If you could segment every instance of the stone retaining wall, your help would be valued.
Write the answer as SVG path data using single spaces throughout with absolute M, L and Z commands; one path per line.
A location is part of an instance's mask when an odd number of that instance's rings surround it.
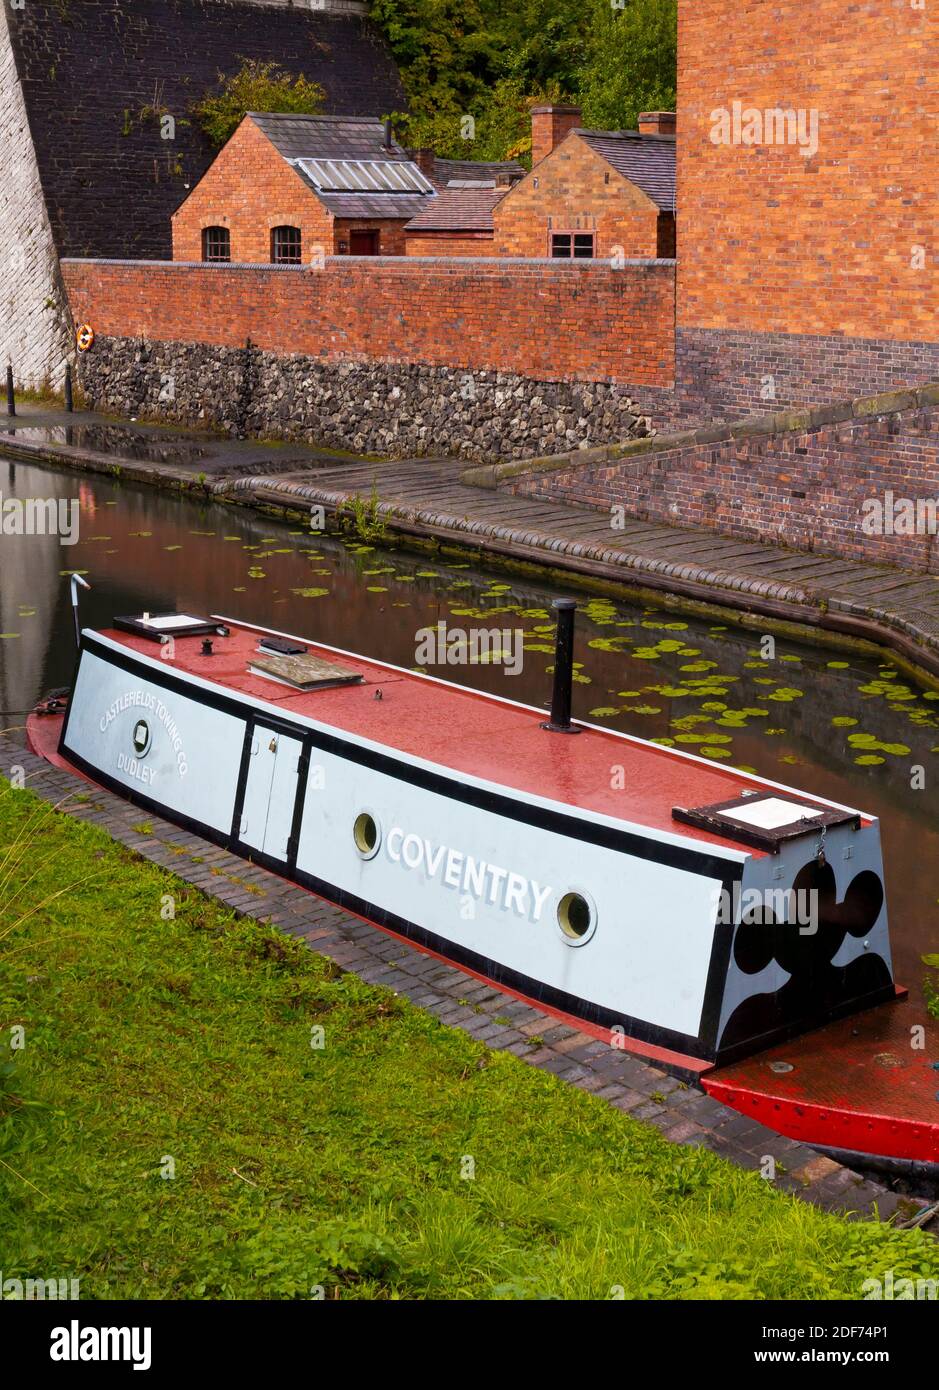
M 217 425 L 237 436 L 277 435 L 359 452 L 399 456 L 455 455 L 474 460 L 517 458 L 569 450 L 588 444 L 639 436 L 649 432 L 650 422 L 627 388 L 605 384 L 540 381 L 505 372 L 465 371 L 454 368 L 377 362 L 331 362 L 300 354 L 282 355 L 255 349 L 229 348 L 198 344 L 98 338 L 92 351 L 79 359 L 80 380 L 89 407 L 114 414 Z

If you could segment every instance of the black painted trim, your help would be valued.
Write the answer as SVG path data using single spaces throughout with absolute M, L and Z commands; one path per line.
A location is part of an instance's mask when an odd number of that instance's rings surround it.
M 584 1000 L 459 945 L 302 870 L 298 870 L 292 877 L 302 886 L 352 912 L 478 973 L 534 1000 L 602 1027 L 621 1026 L 629 1037 L 704 1060 L 713 1060 L 713 1052 L 702 1039 L 665 1028 Z

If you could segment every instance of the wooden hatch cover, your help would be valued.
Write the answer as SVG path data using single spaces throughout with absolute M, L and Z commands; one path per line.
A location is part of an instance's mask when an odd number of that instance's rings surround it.
M 295 689 L 305 691 L 362 683 L 365 678 L 354 667 L 326 659 L 308 652 L 300 654 L 279 654 L 260 650 L 248 663 L 249 673 L 277 681 L 290 686 Z
M 693 808 L 673 807 L 672 815 L 675 820 L 771 853 L 778 853 L 783 843 L 802 836 L 822 833 L 835 826 L 849 825 L 855 830 L 860 828 L 861 820 L 859 813 L 834 808 L 817 806 L 805 799 L 768 791 L 748 793 L 729 800 Z

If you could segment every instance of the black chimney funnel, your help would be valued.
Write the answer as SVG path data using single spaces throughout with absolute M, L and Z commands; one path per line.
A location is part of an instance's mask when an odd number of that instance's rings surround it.
M 552 606 L 557 614 L 557 627 L 554 675 L 550 720 L 540 725 L 545 730 L 570 734 L 578 734 L 582 730 L 571 723 L 573 664 L 573 643 L 576 602 L 572 598 L 555 599 Z

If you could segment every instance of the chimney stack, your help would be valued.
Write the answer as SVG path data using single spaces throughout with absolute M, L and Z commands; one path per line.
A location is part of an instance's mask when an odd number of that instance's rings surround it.
M 655 111 L 638 114 L 638 126 L 640 134 L 647 135 L 676 136 L 677 123 L 676 112 Z
M 435 158 L 435 151 L 430 148 L 423 147 L 410 151 L 413 161 L 429 181 L 434 182 Z
M 390 150 L 393 146 L 393 130 L 391 118 L 384 119 L 384 148 Z
M 532 163 L 534 167 L 560 144 L 571 131 L 580 127 L 583 113 L 579 107 L 559 105 L 541 105 L 533 108 L 531 112 L 532 130 Z

